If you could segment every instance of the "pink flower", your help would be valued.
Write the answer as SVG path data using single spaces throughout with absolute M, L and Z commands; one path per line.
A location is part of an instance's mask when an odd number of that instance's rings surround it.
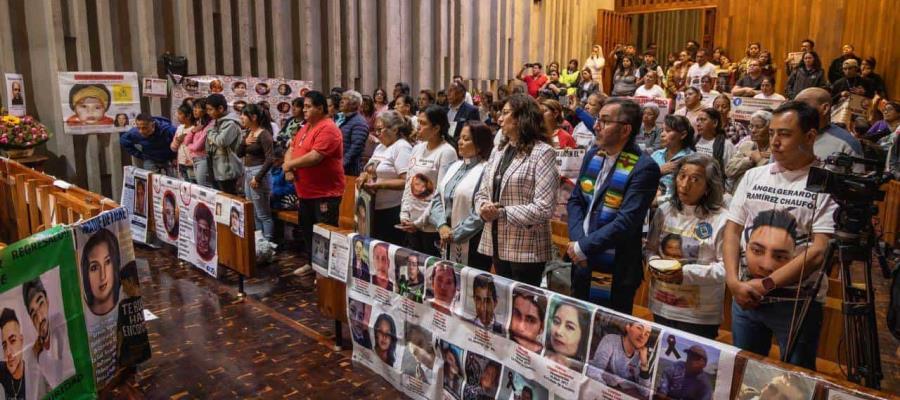
M 8 139 L 5 137 L 0 137 L 0 144 L 6 144 L 8 143 Z

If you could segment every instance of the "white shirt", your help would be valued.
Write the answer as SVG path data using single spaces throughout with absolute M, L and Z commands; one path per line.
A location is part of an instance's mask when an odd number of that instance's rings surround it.
M 376 181 L 396 179 L 408 169 L 412 146 L 407 140 L 399 139 L 386 148 L 383 144 L 379 144 L 374 151 L 372 156 L 366 167 L 366 171 L 373 167 L 375 168 Z M 381 210 L 396 207 L 401 204 L 403 192 L 402 190 L 397 190 L 379 189 L 375 198 L 375 210 Z
M 784 101 L 786 98 L 780 94 L 776 93 L 773 92 L 773 94 L 769 96 L 767 96 L 761 92 L 753 97 L 755 99 L 776 100 Z
M 661 98 L 665 98 L 666 94 L 664 90 L 658 85 L 653 85 L 650 89 L 646 89 L 645 85 L 641 85 L 636 89 L 635 93 L 635 97 Z
M 696 63 L 690 66 L 687 74 L 689 86 L 700 86 L 702 77 L 707 76 L 714 79 L 717 77 L 716 72 L 716 66 L 708 62 L 702 66 Z
M 698 153 L 706 154 L 710 156 L 714 156 L 714 144 L 715 138 L 708 140 L 700 136 L 694 147 Z M 735 151 L 735 147 L 731 141 L 725 138 L 724 143 L 722 166 L 723 169 L 728 163 Z
M 452 163 L 458 160 L 457 151 L 448 143 L 444 143 L 432 150 L 427 149 L 428 142 L 422 142 L 413 147 L 407 171 L 407 181 L 402 197 L 400 219 L 412 221 L 421 230 L 427 232 L 435 232 L 436 228 L 427 223 L 425 212 L 429 205 L 436 189 L 436 184 L 442 180 L 444 174 Z M 413 184 L 420 188 L 424 185 L 425 192 L 413 193 Z
M 586 126 L 586 125 L 582 120 L 574 129 L 572 135 L 578 147 L 589 148 L 593 143 L 595 139 L 594 133 L 592 129 Z

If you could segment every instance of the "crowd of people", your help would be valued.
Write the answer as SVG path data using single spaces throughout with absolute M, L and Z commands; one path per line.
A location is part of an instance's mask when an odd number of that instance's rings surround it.
M 265 105 L 248 103 L 239 113 L 230 112 L 226 98 L 217 93 L 178 107 L 176 125 L 163 118 L 140 115 L 120 142 L 142 167 L 251 199 L 257 227 L 270 242 L 280 240 L 272 222 L 272 208 L 296 207 L 308 255 L 314 223 L 336 224 L 346 176 L 355 176 L 356 191 L 373 197 L 370 236 L 536 286 L 541 284 L 546 263 L 559 257 L 551 242 L 550 222 L 561 191 L 556 149 L 586 148 L 579 175 L 565 205 L 569 240 L 563 257 L 572 263 L 572 296 L 631 314 L 635 293 L 646 275 L 650 280 L 650 307 L 656 322 L 711 338 L 718 336 L 726 290 L 731 292 L 734 345 L 761 354 L 768 354 L 773 334 L 783 349 L 791 329 L 792 309 L 799 296 L 816 297 L 790 362 L 814 369 L 825 289 L 813 294 L 809 289 L 834 229 L 835 202 L 828 195 L 809 192 L 805 186 L 809 169 L 836 152 L 884 159 L 889 170 L 900 170 L 900 104 L 889 100 L 883 80 L 874 71 L 875 59 L 860 59 L 848 44 L 826 73 L 810 39 L 801 42 L 800 57 L 788 56 L 784 65 L 789 77 L 784 94 L 776 93 L 774 56 L 758 43 L 749 43 L 744 57 L 733 63 L 724 49 L 703 49 L 694 41 L 659 65 L 654 44 L 638 57 L 635 46 L 618 46 L 607 57 L 597 45 L 581 68 L 574 58 L 562 70 L 559 63 L 527 63 L 515 78 L 491 91 L 469 91 L 462 76 L 455 76 L 445 90 L 412 92 L 408 83 L 396 83 L 391 97 L 380 87 L 370 96 L 346 88 L 308 92 L 293 100 L 290 120 L 273 122 Z M 846 127 L 831 121 L 832 107 L 852 93 L 874 99 L 869 117 Z M 725 94 L 784 101 L 778 108 L 755 111 L 748 127 L 730 119 L 731 99 Z M 609 298 L 591 297 L 591 274 L 597 271 L 613 274 Z M 661 107 L 653 101 L 641 107 L 633 97 L 684 99 L 678 110 L 673 100 L 660 124 Z M 610 58 L 615 64 L 611 88 L 604 89 L 602 71 Z M 294 272 L 310 273 L 308 264 Z

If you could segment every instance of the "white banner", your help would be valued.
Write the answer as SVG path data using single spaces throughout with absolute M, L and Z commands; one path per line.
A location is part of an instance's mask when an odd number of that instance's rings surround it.
M 180 231 L 178 245 L 178 258 L 191 263 L 213 277 L 217 276 L 218 267 L 217 260 L 217 227 L 214 214 L 216 202 L 217 191 L 197 185 L 182 182 L 179 192 L 180 222 Z
M 177 198 L 181 181 L 173 178 L 157 174 L 153 174 L 153 205 L 154 221 L 156 237 L 162 241 L 171 245 L 177 246 L 180 229 L 179 227 L 180 215 Z
M 132 120 L 141 112 L 137 74 L 133 72 L 59 72 L 59 86 L 65 133 L 78 134 L 122 132 L 130 129 Z
M 141 243 L 148 243 L 148 218 L 150 210 L 148 197 L 150 194 L 148 189 L 150 172 L 145 170 L 126 165 L 124 169 L 123 186 L 121 204 L 128 210 L 130 217 L 130 224 L 133 239 Z
M 15 74 L 7 73 L 5 76 L 5 94 L 3 97 L 6 101 L 6 108 L 9 114 L 15 116 L 22 117 L 27 114 L 24 80 L 22 74 Z

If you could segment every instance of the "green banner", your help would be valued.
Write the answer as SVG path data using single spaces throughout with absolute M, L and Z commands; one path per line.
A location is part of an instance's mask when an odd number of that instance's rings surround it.
M 72 399 L 95 398 L 96 392 L 83 312 L 72 230 L 59 226 L 24 239 L 0 251 L 0 335 L 4 352 L 0 358 L 0 398 L 13 399 Z

